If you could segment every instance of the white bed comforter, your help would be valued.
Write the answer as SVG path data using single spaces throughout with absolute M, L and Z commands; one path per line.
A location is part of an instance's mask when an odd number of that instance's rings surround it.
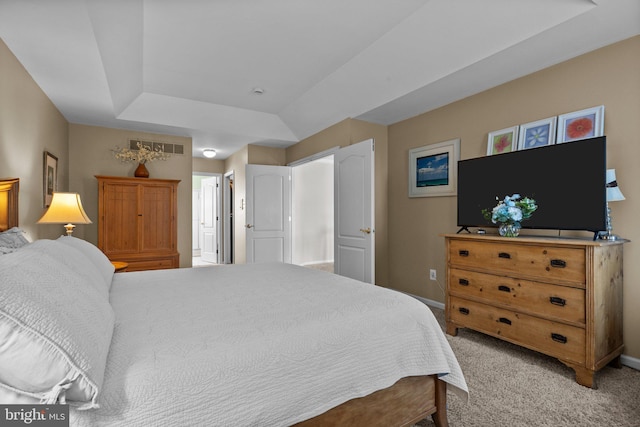
M 339 276 L 286 264 L 253 264 L 115 274 L 110 296 L 116 320 L 102 391 L 98 398 L 101 408 L 88 411 L 71 410 L 72 426 L 241 426 L 285 426 L 310 418 L 346 401 L 390 386 L 404 376 L 439 374 L 452 390 L 466 397 L 467 387 L 456 359 L 432 313 L 424 304 L 406 295 Z

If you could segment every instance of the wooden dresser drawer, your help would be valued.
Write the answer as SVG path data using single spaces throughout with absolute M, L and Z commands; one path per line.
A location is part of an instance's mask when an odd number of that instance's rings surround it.
M 130 261 L 127 270 L 128 272 L 135 271 L 149 270 L 162 269 L 169 269 L 178 267 L 175 264 L 174 259 L 155 259 L 151 260 L 144 260 Z
M 585 333 L 584 329 L 491 306 L 480 303 L 451 296 L 451 321 L 461 327 L 466 327 L 492 335 L 563 360 L 581 364 L 585 364 Z
M 465 298 L 474 299 L 490 304 L 503 305 L 507 308 L 556 320 L 565 321 L 580 326 L 585 324 L 585 293 L 584 289 L 532 281 L 502 276 L 497 276 L 479 272 L 452 268 L 449 272 L 449 288 L 450 294 Z
M 110 261 L 122 261 L 128 263 L 127 272 L 149 270 L 179 268 L 179 254 L 169 254 L 162 256 L 142 256 L 138 254 L 123 254 L 125 255 L 111 256 Z
M 585 249 L 579 248 L 555 247 L 551 245 L 530 245 L 506 242 L 500 245 L 488 245 L 482 242 L 457 240 L 451 240 L 450 245 L 450 264 L 455 267 L 480 269 L 495 274 L 515 274 L 534 277 L 538 280 L 544 281 L 582 284 L 586 283 L 585 272 Z

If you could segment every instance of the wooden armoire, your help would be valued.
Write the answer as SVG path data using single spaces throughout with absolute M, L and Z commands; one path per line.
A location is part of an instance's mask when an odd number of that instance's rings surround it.
M 111 261 L 123 261 L 128 263 L 127 271 L 175 268 L 179 267 L 179 254 L 177 250 L 177 188 L 179 180 L 100 176 L 96 176 L 99 186 L 98 246 Z

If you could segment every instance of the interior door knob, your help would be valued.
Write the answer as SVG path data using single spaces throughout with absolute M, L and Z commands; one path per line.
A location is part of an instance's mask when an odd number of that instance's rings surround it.
M 253 227 L 254 226 L 250 224 L 246 224 L 245 227 L 248 229 Z
M 371 233 L 371 229 L 370 228 L 362 229 L 361 227 L 360 231 L 364 233 L 369 234 Z

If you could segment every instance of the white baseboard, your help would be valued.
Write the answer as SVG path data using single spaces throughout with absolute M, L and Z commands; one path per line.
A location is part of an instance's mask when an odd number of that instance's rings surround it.
M 321 264 L 333 263 L 334 261 L 332 258 L 331 260 L 317 261 L 308 262 L 300 264 L 303 266 L 309 266 Z
M 440 309 L 444 310 L 445 306 L 444 303 L 422 297 L 408 293 L 404 293 L 412 297 L 417 299 L 427 305 L 430 306 Z
M 621 363 L 624 365 L 629 367 L 640 371 L 640 359 L 625 355 L 621 355 Z
M 621 357 L 621 361 L 622 365 L 624 365 L 636 370 L 640 370 L 640 359 L 629 356 L 623 354 Z M 443 303 L 429 299 L 418 296 L 412 294 L 406 293 L 408 295 L 417 299 L 427 305 L 440 309 L 444 310 L 445 306 Z

